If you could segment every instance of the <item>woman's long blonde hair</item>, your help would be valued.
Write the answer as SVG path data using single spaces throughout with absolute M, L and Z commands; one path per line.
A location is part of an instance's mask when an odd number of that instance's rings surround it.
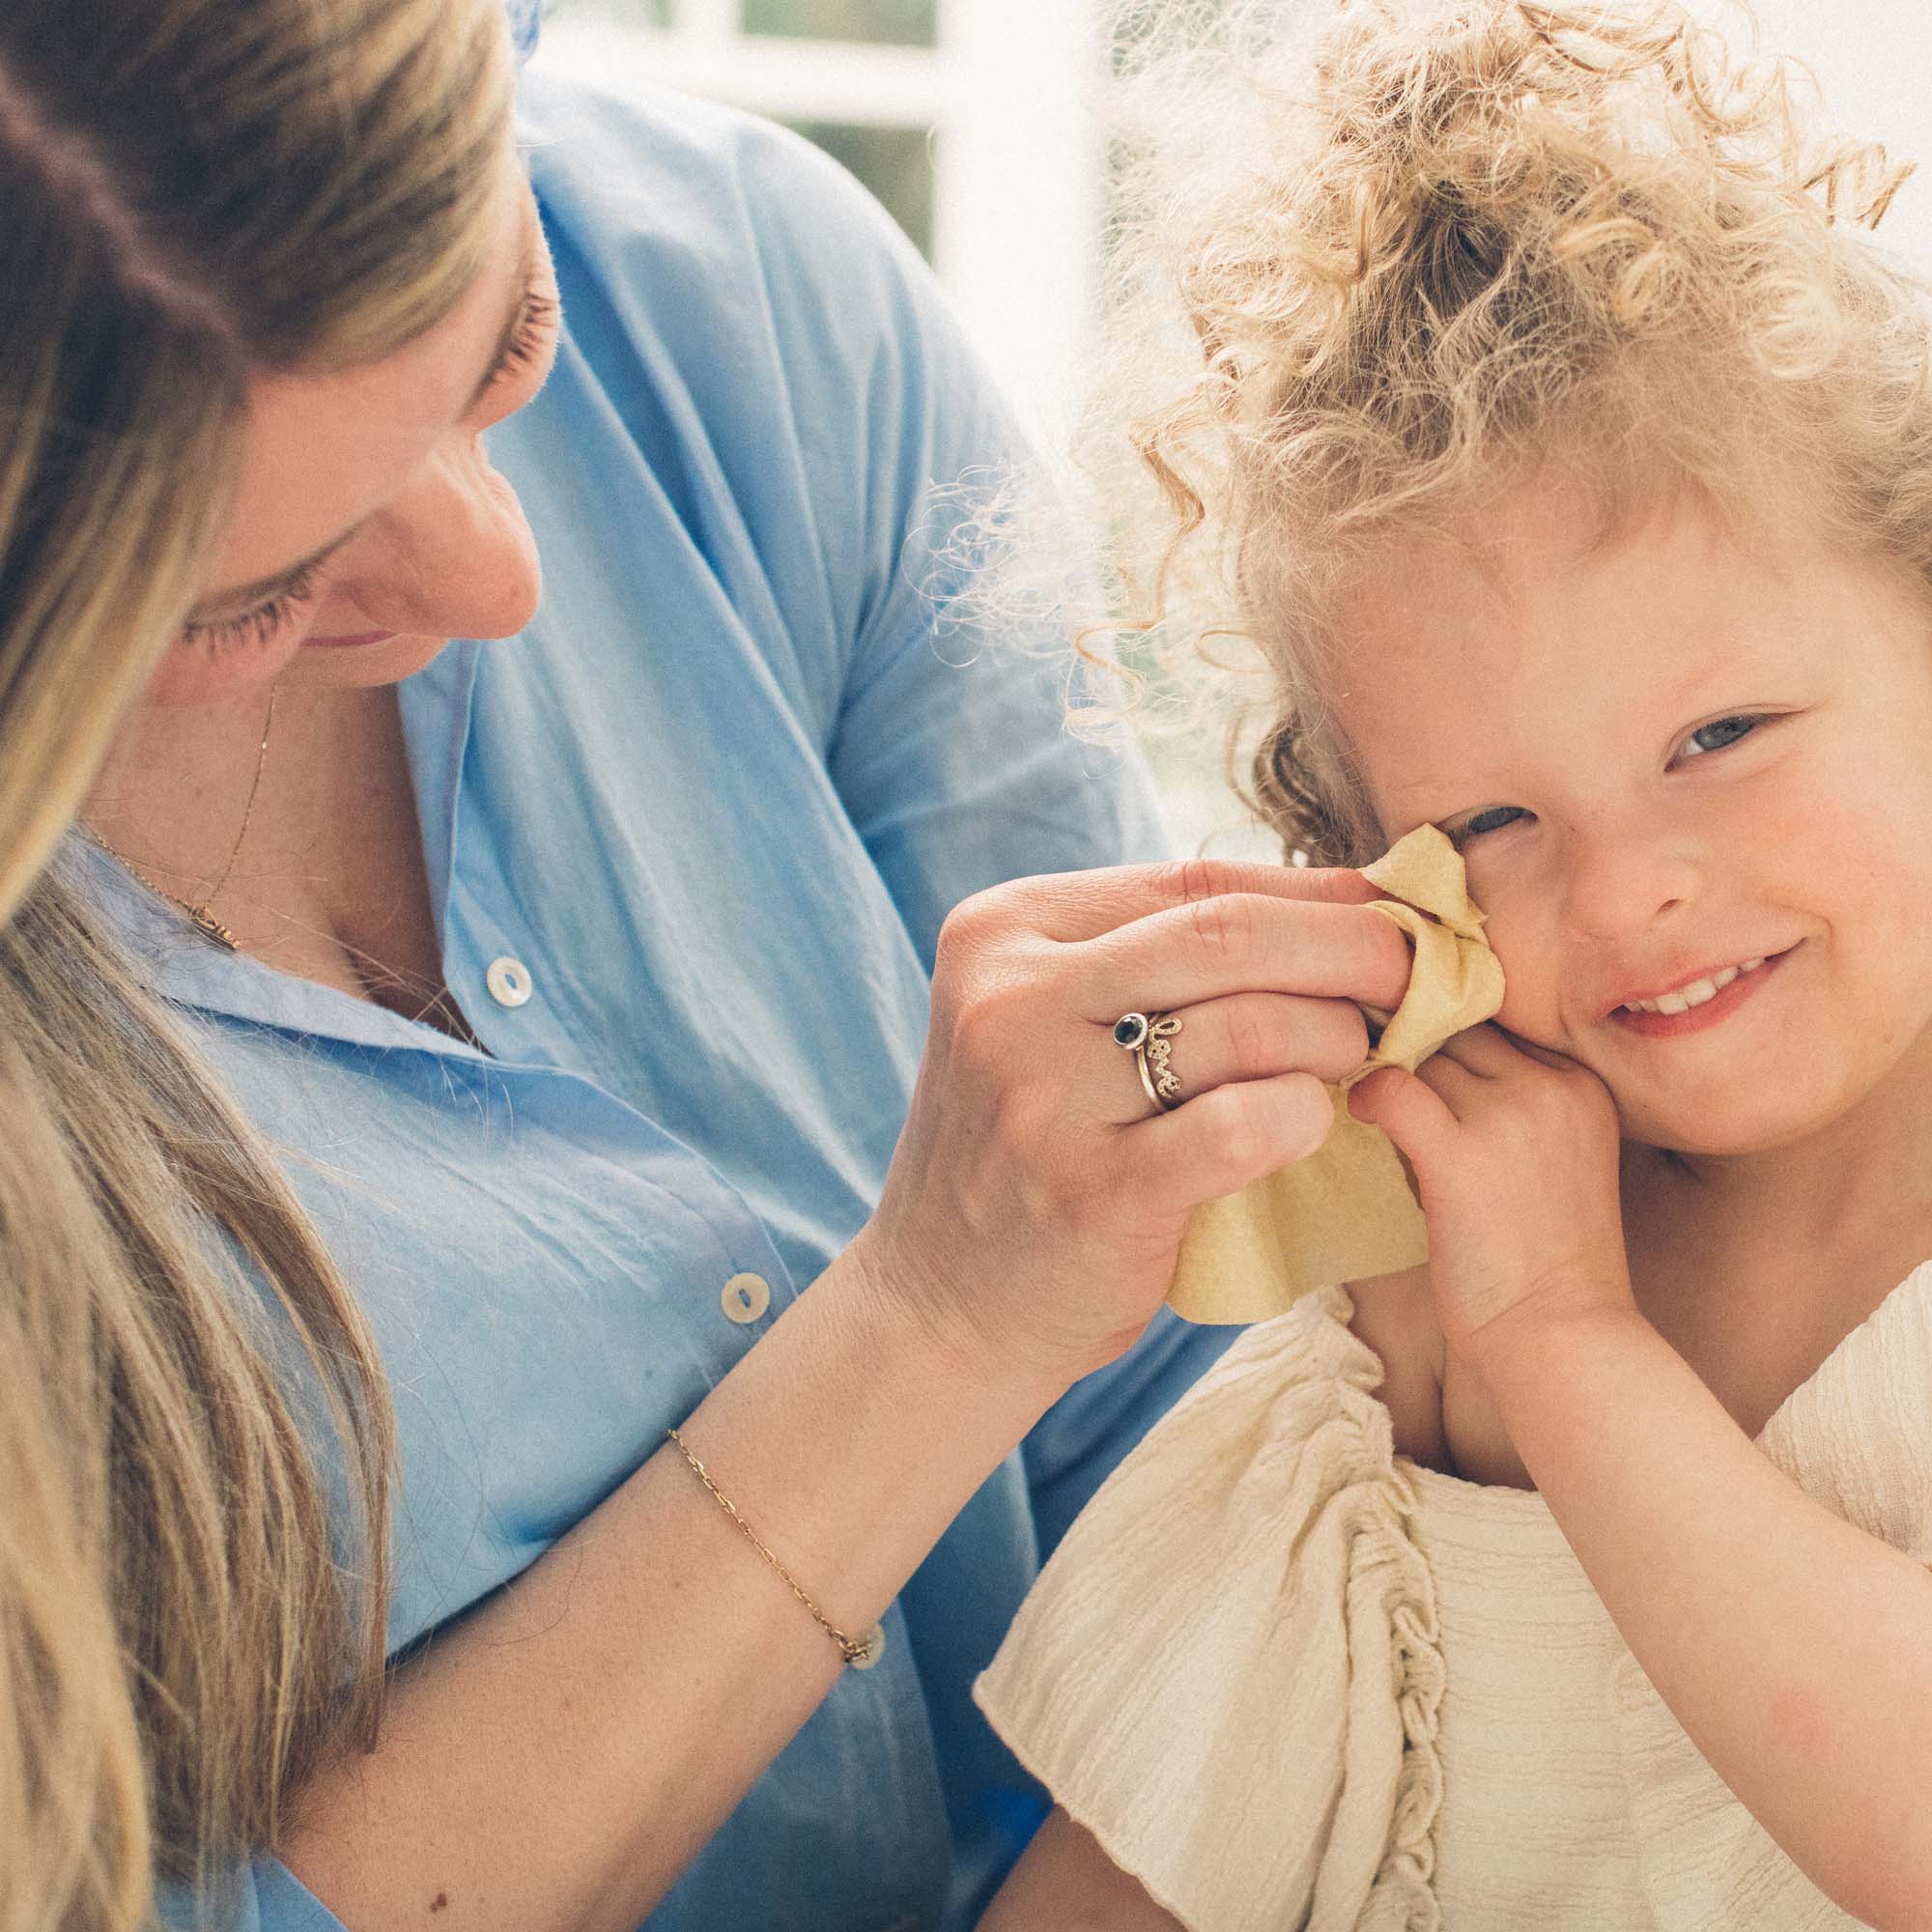
M 287 1185 L 101 927 L 70 873 L 61 843 L 116 726 L 185 615 L 233 486 L 245 385 L 252 370 L 333 369 L 383 355 L 446 314 L 487 259 L 506 132 L 508 50 L 495 0 L 146 0 L 139 6 L 10 0 L 0 10 L 0 1932 L 102 1932 L 146 1922 L 154 1875 L 196 1881 L 212 1861 L 274 1842 L 282 1802 L 329 1748 L 374 1735 L 383 1678 L 391 1416 L 367 1329 Z M 330 1520 L 323 1455 L 343 1463 L 353 1520 Z
M 1087 637 L 1163 638 L 1182 685 L 1200 685 L 1197 654 L 1242 665 L 1263 692 L 1248 796 L 1288 846 L 1323 863 L 1363 864 L 1381 838 L 1321 703 L 1339 648 L 1335 597 L 1362 568 L 1399 567 L 1403 544 L 1464 532 L 1491 493 L 1551 462 L 1598 494 L 1609 526 L 1656 488 L 1679 482 L 1755 521 L 1787 506 L 1796 489 L 1811 530 L 1884 556 L 1932 589 L 1932 399 L 1924 290 L 1867 238 L 1907 172 L 1873 146 L 1831 137 L 1804 71 L 1734 51 L 1752 27 L 1744 4 L 1728 6 L 1728 37 L 1671 0 L 1145 0 L 1126 9 L 1120 51 L 1111 303 L 1077 451 L 1112 601 L 1075 614 Z

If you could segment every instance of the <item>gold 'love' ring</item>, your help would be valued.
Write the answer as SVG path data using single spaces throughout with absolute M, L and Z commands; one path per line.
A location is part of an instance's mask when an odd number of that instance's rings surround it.
M 1172 1038 L 1183 1030 L 1183 1022 L 1176 1015 L 1133 1011 L 1122 1015 L 1114 1025 L 1112 1037 L 1116 1044 L 1133 1053 L 1139 1077 L 1146 1094 L 1157 1111 L 1165 1113 L 1180 1104 L 1180 1079 L 1171 1065 Z

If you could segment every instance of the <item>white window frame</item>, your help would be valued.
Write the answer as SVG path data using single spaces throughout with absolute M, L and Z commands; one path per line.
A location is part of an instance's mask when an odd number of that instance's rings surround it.
M 1091 0 L 936 0 L 937 45 L 927 48 L 788 39 L 743 33 L 739 0 L 675 0 L 671 27 L 615 24 L 580 2 L 546 24 L 536 62 L 556 71 L 610 78 L 633 74 L 777 119 L 931 130 L 934 162 L 933 264 L 980 353 L 1034 436 L 1050 441 L 1062 435 L 1091 333 L 1102 213 L 1103 153 L 1090 103 L 1102 54 L 1098 15 Z

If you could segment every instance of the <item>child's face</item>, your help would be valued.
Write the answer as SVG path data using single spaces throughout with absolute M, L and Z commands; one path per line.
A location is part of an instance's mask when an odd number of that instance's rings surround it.
M 1486 526 L 1497 543 L 1488 571 L 1449 547 L 1393 554 L 1382 581 L 1353 596 L 1343 612 L 1350 646 L 1332 704 L 1391 840 L 1428 821 L 1455 837 L 1509 981 L 1501 1024 L 1591 1067 L 1616 1095 L 1628 1136 L 1690 1152 L 1742 1152 L 1789 1144 L 1846 1115 L 1932 1040 L 1932 614 L 1878 564 L 1803 548 L 1748 545 L 1689 502 L 1591 553 L 1578 549 L 1581 497 L 1537 496 Z M 1757 959 L 1766 963 L 1681 1012 L 1634 1013 L 1626 1003 L 1710 985 Z

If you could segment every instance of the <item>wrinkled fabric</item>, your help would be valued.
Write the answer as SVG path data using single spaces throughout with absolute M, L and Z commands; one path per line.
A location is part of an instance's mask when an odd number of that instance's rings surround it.
M 1193 1932 L 1847 1932 L 1858 1926 L 1802 1873 L 1699 1753 L 1625 1644 L 1541 1495 L 1470 1483 L 1395 1454 L 1378 1356 L 1352 1332 L 1349 1293 L 1330 1286 L 1247 1332 L 1117 1470 L 1062 1542 L 976 1694 L 1003 1737 L 1116 1861 Z M 1932 1262 L 1918 1266 L 1779 1408 L 1757 1438 L 1761 1451 L 1813 1498 L 1922 1563 L 1932 1559 Z
M 543 0 L 504 0 L 516 57 L 520 65 L 527 61 L 534 52 L 539 39 Z

